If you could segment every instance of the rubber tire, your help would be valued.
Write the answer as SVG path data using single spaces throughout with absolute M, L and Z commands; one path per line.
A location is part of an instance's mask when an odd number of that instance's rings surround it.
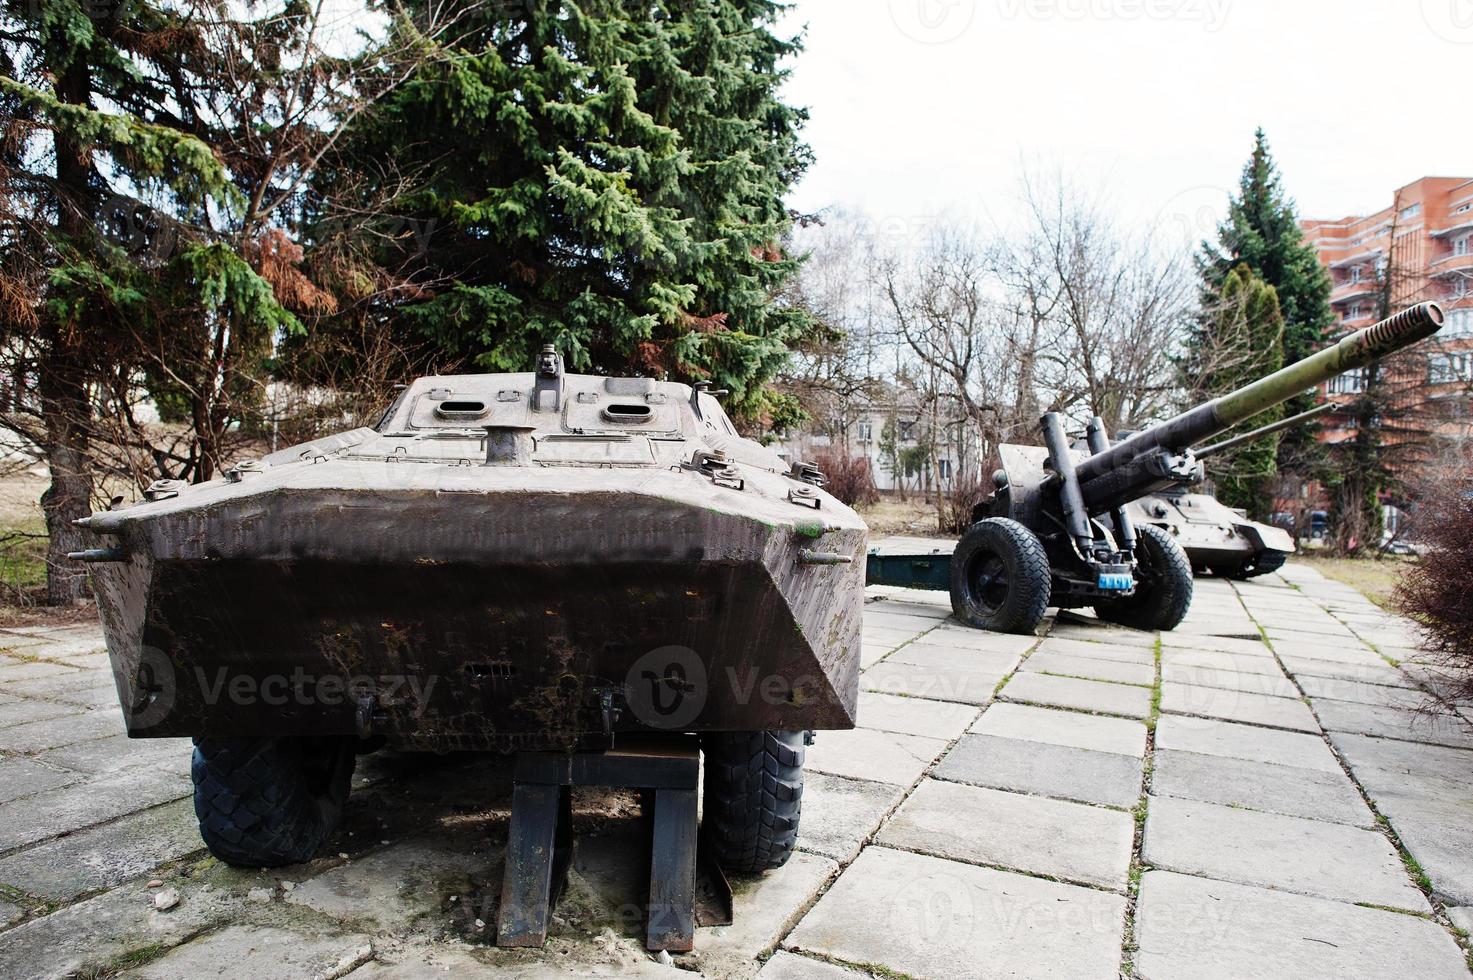
M 1045 615 L 1051 595 L 1051 572 L 1047 555 L 1039 538 L 1019 522 L 1005 518 L 990 518 L 973 525 L 961 538 L 953 554 L 950 567 L 950 590 L 953 612 L 957 619 L 973 627 L 997 632 L 1033 635 Z M 971 572 L 975 562 L 990 555 L 1000 559 L 1007 576 L 1006 590 L 999 602 L 989 602 L 977 593 Z
M 1132 596 L 1121 599 L 1095 603 L 1096 613 L 1102 620 L 1130 628 L 1149 631 L 1174 629 L 1185 617 L 1190 608 L 1194 586 L 1191 564 L 1184 551 L 1170 533 L 1153 525 L 1137 527 L 1137 560 L 1147 574 Z
M 1224 577 L 1235 580 L 1243 581 L 1275 572 L 1284 566 L 1289 556 L 1285 553 L 1276 551 L 1264 551 L 1241 566 L 1235 568 L 1223 570 L 1220 574 Z
M 702 830 L 720 866 L 733 873 L 757 873 L 781 867 L 788 861 L 796 844 L 801 815 L 805 732 L 762 731 L 711 733 L 702 737 L 705 764 Z
M 228 864 L 249 867 L 276 867 L 310 860 L 341 824 L 356 758 L 353 738 L 281 738 L 196 738 L 191 769 L 195 811 L 201 835 L 211 854 Z

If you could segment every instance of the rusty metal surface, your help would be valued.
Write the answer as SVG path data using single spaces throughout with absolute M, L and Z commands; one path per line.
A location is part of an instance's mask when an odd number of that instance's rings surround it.
M 377 429 L 356 429 L 236 467 L 212 483 L 183 487 L 85 522 L 106 559 L 90 565 L 130 732 L 141 735 L 355 732 L 404 746 L 436 749 L 525 748 L 623 731 L 843 728 L 854 725 L 866 530 L 860 518 L 767 448 L 739 437 L 713 397 L 672 382 L 526 374 L 426 377 L 412 385 Z

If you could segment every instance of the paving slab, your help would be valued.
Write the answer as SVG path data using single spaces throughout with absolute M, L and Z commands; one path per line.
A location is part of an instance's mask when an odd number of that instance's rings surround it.
M 327 916 L 359 925 L 371 923 L 378 931 L 401 932 L 418 918 L 438 913 L 449 895 L 468 892 L 467 876 L 497 863 L 501 856 L 497 847 L 482 846 L 480 853 L 457 846 L 447 846 L 444 840 L 412 840 L 400 842 L 345 863 L 306 881 L 285 894 L 286 903 L 308 907 Z
M 945 622 L 916 640 L 917 645 L 947 648 L 968 652 L 1019 658 L 1039 643 L 1038 637 L 992 632 L 952 622 Z
M 1348 665 L 1367 666 L 1390 666 L 1384 659 L 1355 640 L 1349 640 L 1339 643 L 1312 644 L 1278 638 L 1272 640 L 1276 654 L 1282 657 L 1287 656 L 1303 657 Z
M 1017 704 L 999 703 L 987 708 L 971 729 L 972 733 L 1028 740 L 1144 758 L 1147 728 L 1137 721 Z
M 73 833 L 0 857 L 0 881 L 45 900 L 64 901 L 84 893 L 109 888 L 154 869 L 164 863 L 204 849 L 191 800 L 184 799 L 132 814 L 100 827 Z
M 1258 674 L 1273 678 L 1283 677 L 1283 672 L 1272 657 L 1229 653 L 1208 650 L 1162 649 L 1162 669 L 1164 677 L 1168 669 L 1208 669 L 1225 672 Z
M 1038 646 L 1029 659 L 1045 653 L 1149 666 L 1155 663 L 1154 647 L 1128 644 L 1100 642 L 1063 638 L 1050 634 Z
M 807 750 L 805 770 L 910 787 L 946 748 L 947 743 L 942 740 L 862 728 L 846 731 L 827 731 L 818 733 L 814 744 Z
M 1426 873 L 1438 898 L 1448 904 L 1473 905 L 1473 787 L 1466 769 L 1451 776 L 1399 773 L 1373 769 L 1360 769 L 1355 771 L 1379 811 L 1388 819 L 1403 845 Z
M 696 942 L 701 954 L 701 971 L 712 976 L 738 976 L 747 969 L 754 958 L 775 948 L 780 940 L 794 927 L 816 898 L 819 892 L 839 871 L 839 865 L 832 860 L 814 854 L 796 853 L 779 873 L 739 877 L 733 880 L 733 920 L 732 925 L 699 930 Z
M 142 765 L 154 766 L 188 776 L 192 755 L 192 741 L 187 738 L 132 739 L 125 733 L 104 738 L 76 743 L 40 753 L 34 757 L 37 761 L 89 773 L 102 774 Z
M 779 950 L 763 967 L 757 975 L 757 980 L 870 980 L 872 974 L 849 969 L 823 961 Z
M 0 729 L 8 729 L 13 727 L 77 714 L 79 710 L 77 706 L 46 701 L 25 699 L 10 701 L 0 705 Z
M 1320 728 L 1309 708 L 1300 700 L 1224 689 L 1169 682 L 1163 684 L 1161 707 L 1165 712 L 1226 720 L 1293 730 L 1318 733 Z
M 1297 678 L 1307 676 L 1334 678 L 1410 688 L 1415 686 L 1405 673 L 1383 662 L 1376 664 L 1348 664 L 1283 653 L 1280 658 L 1286 670 Z
M 1156 644 L 1155 633 L 1131 630 L 1107 624 L 1093 617 L 1086 617 L 1072 611 L 1068 613 L 1061 613 L 1048 632 L 1049 638 L 1078 640 L 1097 643 L 1142 647 L 1153 650 Z
M 879 647 L 897 647 L 901 644 L 915 640 L 917 634 L 921 634 L 921 629 L 884 629 L 874 628 L 866 622 L 864 627 L 860 633 L 860 638 L 867 643 L 871 643 Z
M 1359 680 L 1302 675 L 1299 679 L 1299 683 L 1305 694 L 1313 699 L 1325 699 L 1398 708 L 1405 710 L 1434 709 L 1438 707 L 1437 701 L 1428 693 L 1401 687 L 1390 686 Z
M 1334 773 L 1341 772 L 1338 761 L 1321 738 L 1308 734 L 1267 729 L 1225 721 L 1213 721 L 1167 715 L 1159 720 L 1156 731 L 1156 748 L 1175 749 L 1222 757 L 1237 758 Z
M 947 670 L 999 670 L 1006 674 L 1016 668 L 1021 659 L 1021 654 L 1002 650 L 940 645 L 924 641 L 919 641 L 907 645 L 892 653 L 889 659 L 894 662 L 900 662 Z
M 1299 698 L 1299 691 L 1291 681 L 1281 673 L 1232 671 L 1176 663 L 1162 666 L 1162 680 L 1169 683 L 1177 683 L 1279 697 Z
M 1427 745 L 1399 740 L 1332 731 L 1328 735 L 1335 748 L 1345 759 L 1355 777 L 1363 783 L 1377 777 L 1368 770 L 1383 770 L 1392 774 L 1428 775 L 1473 782 L 1473 750 Z
M 1124 911 L 1123 896 L 874 846 L 848 868 L 791 935 L 786 945 L 858 964 L 876 964 L 913 977 L 955 977 L 987 975 L 1032 978 L 1048 977 L 1113 980 L 1118 974 Z
M 0 975 L 10 980 L 38 980 L 73 976 L 89 970 L 96 976 L 106 976 L 116 959 L 127 952 L 170 947 L 242 914 L 243 898 L 217 889 L 202 894 L 197 887 L 180 888 L 184 895 L 180 905 L 167 912 L 156 911 L 147 890 L 139 886 L 114 889 L 96 897 L 32 919 L 0 933 Z
M 972 734 L 964 737 L 941 761 L 933 772 L 937 778 L 1004 790 L 1123 808 L 1134 807 L 1141 792 L 1143 762 L 1133 756 L 1034 741 Z
M 0 729 L 0 750 L 16 753 L 33 753 L 78 742 L 115 735 L 126 730 L 120 710 L 88 710 L 73 708 L 70 714 Z
M 891 647 L 882 645 L 878 646 L 870 643 L 862 642 L 861 649 L 860 666 L 862 671 L 881 661 L 891 651 Z
M 1131 815 L 1122 811 L 942 781 L 927 779 L 915 790 L 880 832 L 879 843 L 954 859 L 1053 877 L 1123 892 L 1128 875 L 1134 827 Z
M 318 933 L 252 925 L 235 925 L 172 950 L 161 958 L 134 971 L 132 975 L 149 980 L 190 980 L 210 976 L 233 977 L 249 976 L 253 980 L 293 980 L 335 972 L 344 972 L 372 957 L 370 937 L 360 934 L 323 935 Z
M 993 665 L 978 665 L 970 667 L 920 665 L 896 658 L 907 652 L 908 648 L 894 654 L 864 671 L 861 676 L 861 689 L 872 692 L 981 706 L 989 703 L 998 684 L 1013 668 Z
M 1001 697 L 1007 700 L 1016 701 L 1145 719 L 1150 714 L 1152 692 L 1146 688 L 1038 674 L 1017 673 L 1002 690 Z
M 0 759 L 0 805 L 12 800 L 65 786 L 85 778 L 80 774 L 24 758 Z
M 1175 633 L 1163 634 L 1162 642 L 1163 658 L 1169 651 L 1182 652 L 1203 651 L 1218 652 L 1243 657 L 1271 658 L 1273 653 L 1261 639 L 1204 635 L 1194 636 L 1189 638 Z
M 1247 760 L 1226 758 L 1161 748 L 1155 753 L 1151 792 L 1155 794 L 1347 824 L 1370 829 L 1375 827 L 1375 818 L 1350 780 L 1341 772 L 1322 772 Z
M 863 690 L 859 696 L 859 724 L 864 728 L 940 739 L 950 742 L 965 732 L 978 715 L 977 706 L 882 694 Z
M 814 772 L 805 774 L 802 818 L 797 849 L 830 858 L 844 864 L 853 859 L 862 845 L 876 830 L 884 818 L 901 801 L 906 787 L 866 780 L 849 779 Z
M 1143 875 L 1136 918 L 1137 974 L 1144 980 L 1240 980 L 1251 977 L 1280 977 L 1298 980 L 1382 980 L 1389 977 L 1414 977 L 1420 980 L 1448 980 L 1468 977 L 1468 968 L 1455 942 L 1445 930 L 1428 919 L 1244 885 L 1154 870 Z
M 22 660 L 6 656 L 0 663 L 0 688 L 9 688 L 22 681 L 61 675 L 71 675 L 77 673 L 76 669 L 67 664 L 38 660 Z
M 190 795 L 193 791 L 189 782 L 174 775 L 143 768 L 128 770 L 40 793 L 0 805 L 0 852 L 73 831 Z
M 1150 687 L 1155 684 L 1155 664 L 1138 664 L 1048 652 L 1036 652 L 1023 662 L 1021 670 L 1025 671 L 1106 681 Z
M 1168 797 L 1150 797 L 1141 859 L 1153 867 L 1356 903 L 1365 903 L 1419 912 L 1431 911 L 1423 895 L 1410 881 L 1400 859 L 1385 837 L 1376 832 L 1337 824 Z
M 1370 735 L 1461 748 L 1473 748 L 1473 726 L 1455 714 L 1413 711 L 1319 698 L 1313 701 L 1315 711 L 1324 727 L 1328 730 Z

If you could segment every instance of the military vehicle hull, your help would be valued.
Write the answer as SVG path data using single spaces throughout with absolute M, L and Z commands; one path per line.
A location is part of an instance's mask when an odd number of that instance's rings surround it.
M 136 736 L 354 735 L 404 747 L 443 750 L 566 746 L 624 731 L 793 731 L 854 727 L 866 528 L 857 516 L 762 447 L 737 437 L 711 398 L 679 385 L 644 384 L 612 393 L 604 378 L 566 376 L 556 411 L 537 411 L 535 375 L 430 378 L 416 384 L 383 424 L 281 452 L 202 486 L 155 485 L 147 502 L 92 517 L 94 582 L 129 733 Z M 484 408 L 476 430 L 434 408 L 448 403 Z M 601 406 L 650 405 L 637 424 L 609 421 Z
M 1196 573 L 1207 572 L 1229 578 L 1247 579 L 1277 571 L 1296 550 L 1292 536 L 1282 529 L 1249 520 L 1241 513 L 1225 506 L 1208 493 L 1159 493 L 1132 503 L 1129 510 L 1136 526 L 1151 524 L 1166 530 L 1184 550 Z

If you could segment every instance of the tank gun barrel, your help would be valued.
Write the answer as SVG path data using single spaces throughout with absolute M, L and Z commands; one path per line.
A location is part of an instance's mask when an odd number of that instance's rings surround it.
M 1226 440 L 1193 450 L 1193 455 L 1201 461 L 1264 437 L 1305 423 L 1338 409 L 1339 405 L 1327 402 L 1309 410 Z
M 1201 471 L 1189 447 L 1194 443 L 1221 434 L 1240 423 L 1334 377 L 1369 364 L 1436 333 L 1446 318 L 1436 303 L 1423 303 L 1348 336 L 1331 346 L 1233 392 L 1193 408 L 1165 422 L 1146 429 L 1079 464 L 1076 473 L 1088 512 L 1096 514 L 1167 487 L 1197 482 Z

